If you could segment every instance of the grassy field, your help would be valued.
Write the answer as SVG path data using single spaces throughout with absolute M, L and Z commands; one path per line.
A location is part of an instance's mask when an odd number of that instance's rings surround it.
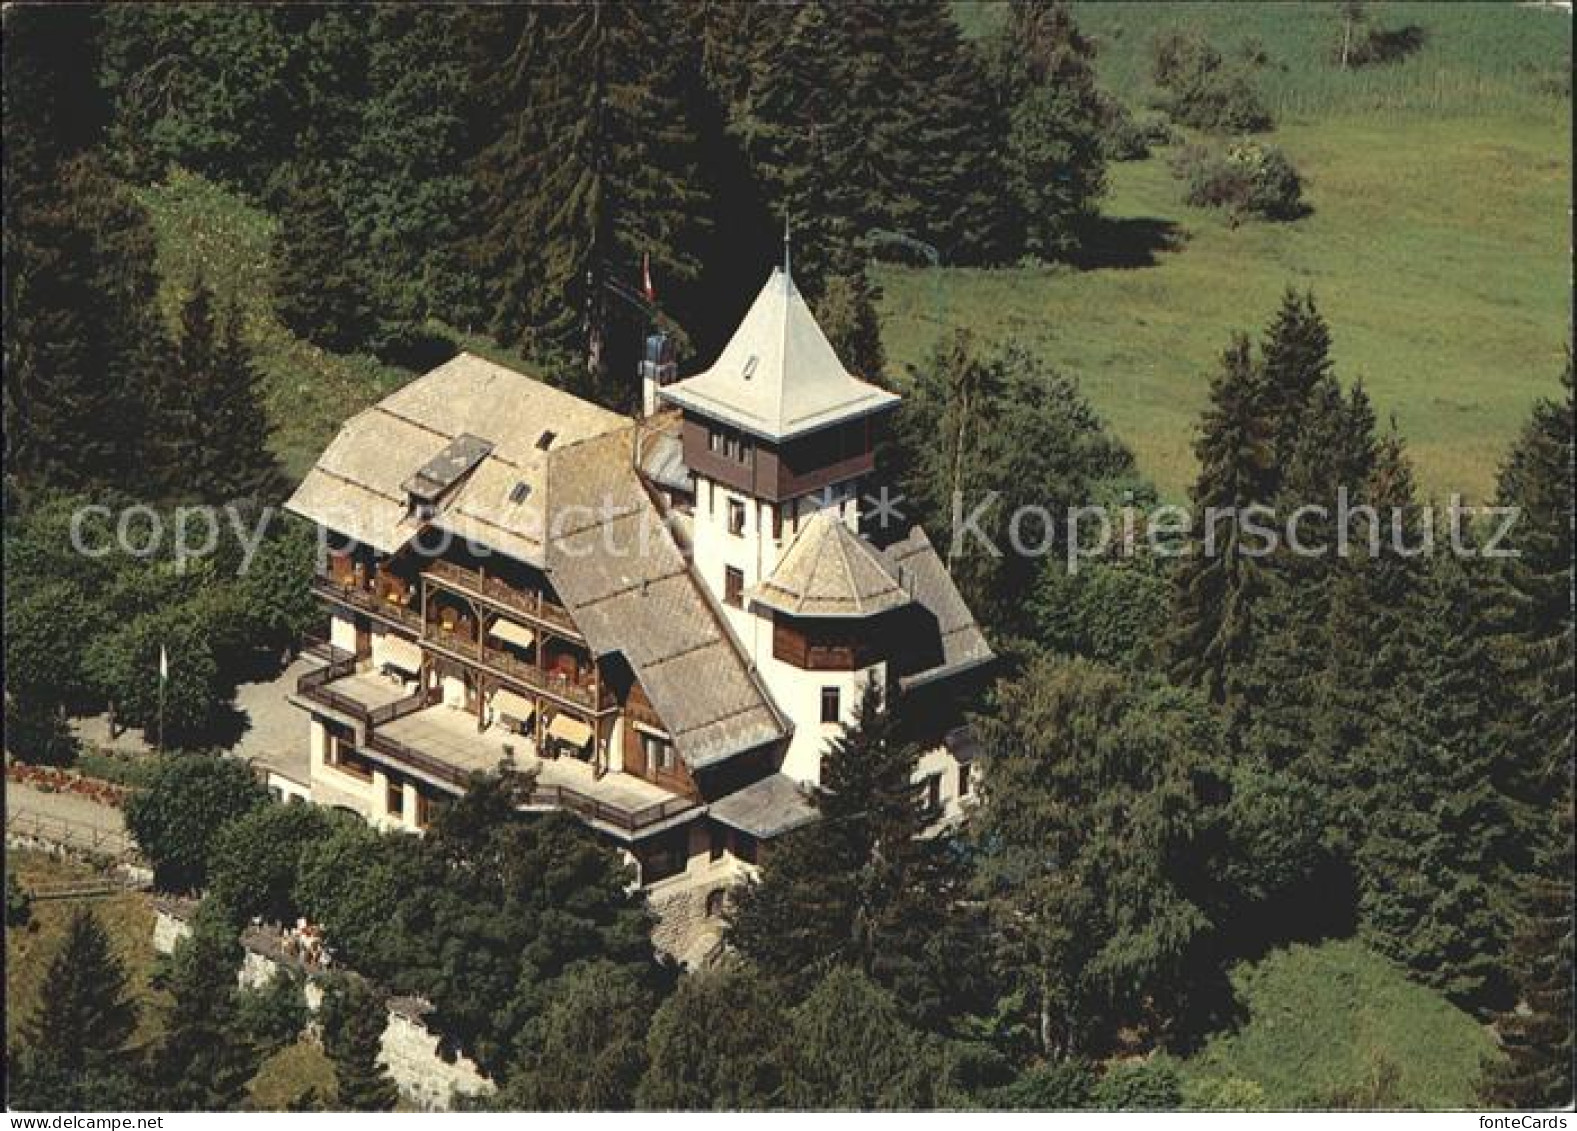
M 1261 1097 L 1260 1106 L 1276 1109 L 1336 1106 L 1423 1109 L 1475 1108 L 1474 1088 L 1485 1058 L 1495 1055 L 1492 1038 L 1479 1023 L 1431 991 L 1408 981 L 1402 972 L 1355 941 L 1335 941 L 1316 946 L 1297 945 L 1236 969 L 1233 980 L 1248 1017 L 1237 1031 L 1216 1036 L 1199 1054 L 1181 1063 L 1186 1095 L 1199 1096 L 1233 1081 L 1236 1094 Z
M 1363 379 L 1383 416 L 1393 414 L 1409 441 L 1426 490 L 1483 496 L 1532 399 L 1553 392 L 1568 333 L 1571 151 L 1569 96 L 1551 93 L 1569 50 L 1570 21 L 1559 14 L 1500 5 L 1378 5 L 1376 19 L 1388 26 L 1417 21 L 1428 30 L 1424 49 L 1402 64 L 1344 75 L 1320 55 L 1335 26 L 1330 6 L 1179 4 L 1140 12 L 1128 4 L 1079 5 L 1080 24 L 1098 40 L 1102 82 L 1138 107 L 1147 99 L 1146 57 L 1151 34 L 1161 26 L 1195 23 L 1226 49 L 1252 37 L 1271 59 L 1259 81 L 1280 120 L 1269 140 L 1287 151 L 1304 176 L 1312 215 L 1293 224 L 1230 224 L 1220 214 L 1186 206 L 1161 150 L 1148 161 L 1115 165 L 1090 267 L 975 271 L 884 268 L 884 343 L 897 366 L 917 362 L 946 327 L 968 326 L 987 339 L 1019 341 L 1079 378 L 1093 401 L 1138 453 L 1143 470 L 1171 497 L 1182 496 L 1193 473 L 1191 444 L 1209 373 L 1232 330 L 1258 331 L 1287 285 L 1311 288 L 1334 329 L 1337 369 L 1346 380 Z M 999 16 L 992 6 L 962 6 L 965 25 L 978 33 Z

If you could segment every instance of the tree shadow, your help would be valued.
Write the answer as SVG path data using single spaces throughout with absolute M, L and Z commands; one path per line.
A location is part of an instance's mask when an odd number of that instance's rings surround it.
M 1174 221 L 1150 217 L 1117 218 L 1095 217 L 1083 226 L 1078 248 L 1070 257 L 1070 262 L 1082 271 L 1105 268 L 1132 269 L 1157 266 L 1160 255 L 1181 250 L 1187 241 L 1187 232 Z

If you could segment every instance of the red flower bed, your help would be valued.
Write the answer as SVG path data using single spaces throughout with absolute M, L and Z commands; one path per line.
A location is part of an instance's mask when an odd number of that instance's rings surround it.
M 72 793 L 111 807 L 121 808 L 130 791 L 124 786 L 55 767 L 35 766 L 18 762 L 7 762 L 6 771 L 7 779 L 48 792 Z

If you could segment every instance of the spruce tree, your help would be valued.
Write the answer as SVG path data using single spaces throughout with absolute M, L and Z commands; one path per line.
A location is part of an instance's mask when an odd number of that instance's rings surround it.
M 151 1073 L 160 1101 L 157 1106 L 176 1111 L 231 1111 L 240 1109 L 261 1058 L 243 1030 L 238 1009 L 237 971 L 242 957 L 236 929 L 226 920 L 225 911 L 211 900 L 200 905 L 189 936 L 178 943 L 159 979 L 172 996 L 161 1041 L 152 1056 Z
M 634 281 L 646 256 L 654 272 L 683 286 L 699 274 L 693 251 L 708 208 L 696 190 L 695 131 L 678 96 L 684 56 L 676 47 L 682 27 L 657 6 L 598 2 L 574 7 L 531 9 L 514 22 L 487 102 L 497 116 L 491 141 L 478 159 L 479 207 L 484 221 L 478 257 L 491 291 L 491 328 L 500 340 L 566 358 L 582 391 L 610 403 L 627 401 L 633 388 L 608 352 L 632 343 L 631 323 L 644 330 L 644 318 L 616 294 L 621 280 Z
M 879 317 L 876 308 L 881 292 L 864 270 L 851 275 L 828 277 L 816 306 L 817 319 L 843 365 L 862 379 L 884 385 L 885 356 L 881 340 Z
M 1172 667 L 1179 680 L 1201 689 L 1212 702 L 1226 705 L 1234 716 L 1242 710 L 1245 673 L 1255 637 L 1256 606 L 1263 587 L 1261 560 L 1253 555 L 1266 550 L 1262 537 L 1245 528 L 1249 507 L 1269 507 L 1273 499 L 1273 432 L 1264 408 L 1262 379 L 1246 338 L 1238 334 L 1223 356 L 1221 369 L 1211 382 L 1210 401 L 1194 451 L 1201 467 L 1192 494 L 1195 527 L 1176 574 L 1176 631 L 1172 645 Z
M 344 211 L 334 192 L 332 170 L 325 164 L 295 166 L 284 178 L 284 201 L 272 251 L 274 309 L 282 323 L 296 335 L 328 350 L 348 351 L 365 345 L 372 330 L 371 300 L 363 273 L 364 261 L 353 240 Z
M 162 427 L 153 410 L 153 391 L 169 347 L 157 307 L 154 242 L 147 214 L 90 154 L 63 165 L 47 193 L 16 193 L 7 212 L 5 270 L 5 429 L 9 472 L 25 482 L 65 489 L 107 487 L 159 490 L 171 472 L 149 457 L 149 441 Z
M 963 878 L 949 837 L 922 837 L 929 822 L 919 803 L 919 786 L 912 780 L 919 749 L 905 737 L 900 720 L 886 708 L 879 686 L 866 685 L 853 721 L 829 745 L 823 761 L 820 787 L 812 794 L 819 820 L 776 843 L 758 883 L 743 890 L 730 914 L 729 939 L 740 951 L 800 995 L 839 962 L 856 966 L 899 996 L 914 1017 L 934 1026 L 954 1015 L 969 992 L 967 922 L 960 908 Z
M 379 1062 L 382 1035 L 389 1021 L 383 998 L 364 980 L 354 977 L 338 979 L 325 995 L 320 1018 L 324 1049 L 333 1066 L 338 1107 L 353 1111 L 392 1111 L 398 1096 L 397 1090 L 384 1065 Z
M 35 1056 L 66 1078 L 119 1072 L 127 1067 L 126 1045 L 136 1027 L 137 1011 L 129 996 L 126 969 L 114 954 L 102 924 L 90 910 L 81 907 L 72 915 L 62 942 L 45 975 L 38 1005 L 23 1029 L 23 1041 Z
M 1495 1021 L 1506 1060 L 1490 1067 L 1479 1090 L 1484 1101 L 1493 1106 L 1520 1110 L 1570 1107 L 1574 1098 L 1573 1059 L 1573 887 L 1570 868 L 1574 850 L 1572 796 L 1567 791 L 1554 807 L 1551 834 L 1537 867 L 1524 877 L 1520 890 L 1516 932 L 1512 939 L 1508 962 L 1519 1000 Z
M 1280 306 L 1268 330 L 1262 346 L 1262 376 L 1264 388 L 1264 407 L 1275 431 L 1276 472 L 1278 476 L 1286 473 L 1298 438 L 1302 435 L 1301 421 L 1305 408 L 1322 384 L 1330 379 L 1332 369 L 1329 328 L 1315 306 L 1312 291 L 1300 296 L 1289 287 L 1283 294 Z

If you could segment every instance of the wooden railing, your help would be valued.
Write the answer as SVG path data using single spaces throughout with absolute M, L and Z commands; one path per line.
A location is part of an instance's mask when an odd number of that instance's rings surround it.
M 436 625 L 429 625 L 429 631 L 421 643 L 447 656 L 466 663 L 483 666 L 533 690 L 594 713 L 613 709 L 616 705 L 608 689 L 589 683 L 579 683 L 550 671 L 545 671 L 506 652 L 483 643 L 479 645 L 474 640 L 456 631 L 443 629 Z
M 356 673 L 358 662 L 355 655 L 332 645 L 317 642 L 306 651 L 327 658 L 324 666 L 302 674 L 297 681 L 297 692 L 304 697 L 354 718 L 367 727 L 380 725 L 420 709 L 428 703 L 428 697 L 419 690 L 397 701 L 374 708 L 333 688 L 333 682 Z
M 139 849 L 128 832 L 108 829 L 82 821 L 25 810 L 7 811 L 5 822 L 7 836 L 28 839 L 79 851 L 125 859 L 139 859 Z
M 425 564 L 425 572 L 441 583 L 524 615 L 578 639 L 583 638 L 566 609 L 545 597 L 540 591 L 517 588 L 477 570 L 472 570 L 438 558 Z
M 319 571 L 313 576 L 312 589 L 315 594 L 330 600 L 346 604 L 419 632 L 422 625 L 421 611 L 415 607 L 414 599 L 407 594 L 403 599 L 390 601 L 387 590 L 380 592 L 357 583 L 354 578 L 333 576 Z

